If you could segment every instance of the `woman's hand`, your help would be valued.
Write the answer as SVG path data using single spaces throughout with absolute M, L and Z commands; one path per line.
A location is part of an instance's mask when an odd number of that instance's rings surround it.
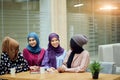
M 64 67 L 60 67 L 56 69 L 59 71 L 57 72 L 61 73 L 65 72 L 65 68 Z
M 30 66 L 30 70 L 33 71 L 37 71 L 41 68 L 38 66 Z
M 53 67 L 49 68 L 46 70 L 49 72 L 54 72 L 55 68 Z

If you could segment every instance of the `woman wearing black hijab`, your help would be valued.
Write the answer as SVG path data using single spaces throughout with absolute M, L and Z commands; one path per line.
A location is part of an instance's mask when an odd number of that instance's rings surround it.
M 75 35 L 71 38 L 70 43 L 70 47 L 71 49 L 68 53 L 64 61 L 62 66 L 58 68 L 58 71 L 61 72 L 85 72 L 88 66 L 90 60 L 89 56 L 89 52 L 83 48 L 83 45 L 87 44 L 88 40 L 86 36 L 84 35 L 78 34 L 76 35 Z

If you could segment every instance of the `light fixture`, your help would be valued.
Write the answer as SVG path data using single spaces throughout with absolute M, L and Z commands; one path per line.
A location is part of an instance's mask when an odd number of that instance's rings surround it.
M 74 7 L 80 7 L 84 5 L 85 4 L 75 4 Z
M 113 10 L 118 9 L 118 7 L 114 7 L 110 5 L 107 5 L 99 9 L 102 10 Z

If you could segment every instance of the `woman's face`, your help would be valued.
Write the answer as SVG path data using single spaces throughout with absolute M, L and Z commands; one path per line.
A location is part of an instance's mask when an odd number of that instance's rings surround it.
M 56 48 L 57 48 L 59 44 L 59 40 L 58 39 L 54 37 L 53 39 L 52 37 L 51 44 L 52 46 Z
M 29 38 L 29 43 L 31 47 L 35 47 L 37 43 L 37 42 L 34 38 L 30 37 L 32 38 Z

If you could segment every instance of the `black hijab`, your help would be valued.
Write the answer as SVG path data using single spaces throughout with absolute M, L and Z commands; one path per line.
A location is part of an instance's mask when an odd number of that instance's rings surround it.
M 67 67 L 70 68 L 71 68 L 71 64 L 73 60 L 75 54 L 80 54 L 83 50 L 84 52 L 84 49 L 78 45 L 77 45 L 75 41 L 71 38 L 70 42 L 70 46 L 72 50 L 72 51 L 68 59 L 67 63 Z

